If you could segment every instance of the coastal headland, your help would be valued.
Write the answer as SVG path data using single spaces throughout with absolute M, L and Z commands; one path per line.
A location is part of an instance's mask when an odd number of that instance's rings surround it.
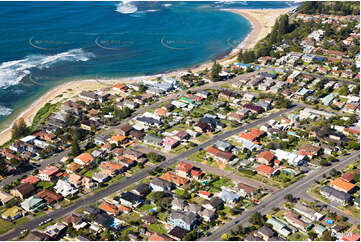
M 71 98 L 78 95 L 82 90 L 97 90 L 116 83 L 125 83 L 138 82 L 145 79 L 151 79 L 160 75 L 169 77 L 174 76 L 182 70 L 177 70 L 168 73 L 142 77 L 121 78 L 102 80 L 78 80 L 64 83 L 54 88 L 42 96 L 34 102 L 13 121 L 10 126 L 1 131 L 0 136 L 0 145 L 6 143 L 11 137 L 11 128 L 14 123 L 22 117 L 28 125 L 31 125 L 33 118 L 40 108 L 49 102 L 54 103 Z M 237 60 L 237 53 L 242 49 L 251 49 L 260 40 L 264 38 L 271 30 L 278 16 L 286 13 L 292 9 L 290 8 L 286 8 L 284 9 L 222 9 L 223 11 L 227 11 L 244 16 L 252 24 L 252 30 L 248 36 L 226 56 L 216 61 L 225 66 Z M 192 68 L 184 68 L 184 70 L 192 69 L 192 72 L 197 72 L 211 67 L 213 61 L 209 61 Z

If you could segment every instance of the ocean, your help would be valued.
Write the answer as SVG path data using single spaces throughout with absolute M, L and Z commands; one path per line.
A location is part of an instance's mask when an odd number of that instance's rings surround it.
M 0 125 L 16 117 L 22 109 L 55 86 L 68 81 L 75 80 L 100 78 L 101 79 L 151 75 L 194 66 L 225 55 L 245 39 L 253 26 L 242 16 L 219 10 L 223 8 L 255 9 L 270 8 L 282 8 L 296 6 L 295 2 L 0 2 L 1 13 L 0 18 Z

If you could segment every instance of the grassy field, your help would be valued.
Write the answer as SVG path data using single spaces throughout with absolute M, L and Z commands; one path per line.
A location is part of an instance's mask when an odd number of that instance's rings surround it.
M 6 233 L 7 232 L 14 228 L 15 225 L 8 221 L 1 219 L 0 220 L 0 234 Z
M 156 224 L 152 224 L 149 226 L 149 230 L 155 232 L 160 233 L 158 234 L 163 234 L 167 232 L 167 231 L 162 223 L 154 223 Z
M 43 189 L 47 189 L 55 185 L 51 182 L 43 181 L 39 181 L 41 182 L 37 183 L 37 186 L 42 188 Z

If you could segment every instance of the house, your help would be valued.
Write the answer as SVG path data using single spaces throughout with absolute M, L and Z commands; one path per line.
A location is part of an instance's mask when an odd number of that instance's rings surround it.
M 174 139 L 176 139 L 180 141 L 185 141 L 189 139 L 190 137 L 190 135 L 184 130 L 182 130 L 178 132 L 174 135 Z
M 194 130 L 201 133 L 212 132 L 213 130 L 211 126 L 208 123 L 202 122 L 201 121 L 197 123 L 194 126 Z
M 24 183 L 11 190 L 10 193 L 12 195 L 15 197 L 18 197 L 23 200 L 23 199 L 27 198 L 35 191 L 35 187 L 31 184 L 27 183 Z
M 17 206 L 13 206 L 13 207 L 6 209 L 1 215 L 2 218 L 7 220 L 11 220 L 13 221 L 19 218 L 24 216 L 27 213 L 23 209 Z
M 22 183 L 28 183 L 34 185 L 40 181 L 40 179 L 34 176 L 29 176 L 25 178 L 20 181 Z
M 150 183 L 150 186 L 154 192 L 157 191 L 170 191 L 173 187 L 173 183 L 168 181 L 161 178 L 155 177 L 155 179 L 154 177 Z
M 110 176 L 101 172 L 96 172 L 98 173 L 95 173 L 92 177 L 93 180 L 99 183 L 103 183 L 109 180 L 110 178 Z
M 88 225 L 88 223 L 84 221 L 83 217 L 77 215 L 72 213 L 71 213 L 67 215 L 62 219 L 62 223 L 63 223 L 68 226 L 72 226 L 74 229 L 78 230 L 83 228 Z
M 97 214 L 95 219 L 94 222 L 95 225 L 99 225 L 105 228 L 111 228 L 109 227 L 113 224 L 114 218 L 106 213 L 99 213 L 101 214 Z
M 45 234 L 52 238 L 54 240 L 59 240 L 59 239 L 66 231 L 66 226 L 63 224 L 57 222 L 57 223 L 48 226 L 45 231 Z
M 82 166 L 87 166 L 93 162 L 94 162 L 94 158 L 88 153 L 85 153 L 81 154 L 74 158 L 74 162 Z
M 143 199 L 139 196 L 131 192 L 123 192 L 120 196 L 119 198 L 119 202 L 124 205 L 128 207 L 135 208 L 139 206 L 139 205 L 143 203 Z
M 264 239 L 262 240 L 269 241 L 275 234 L 275 232 L 273 230 L 266 226 L 263 226 L 256 231 L 256 235 L 257 235 L 262 238 Z
M 152 216 L 146 215 L 147 216 L 142 216 L 141 221 L 142 219 L 143 224 L 148 227 L 149 226 L 152 224 L 154 224 L 158 222 L 158 220 L 156 216 Z
M 14 198 L 13 196 L 9 194 L 2 191 L 0 191 L 0 200 L 2 204 L 0 205 L 4 205 L 6 204 Z
M 188 179 L 184 178 L 173 173 L 169 171 L 167 172 L 160 177 L 162 179 L 173 183 L 177 185 L 177 186 L 181 186 L 186 184 L 190 181 Z
M 274 159 L 275 159 L 275 155 L 272 152 L 268 151 L 265 150 L 258 154 L 257 158 L 257 162 L 262 163 L 260 164 L 271 165 L 272 167 L 273 163 Z
M 169 137 L 165 137 L 163 140 L 163 145 L 166 150 L 170 150 L 174 148 L 179 145 L 179 141 L 173 138 Z
M 137 161 L 142 161 L 140 160 L 144 157 L 144 153 L 133 149 L 126 149 L 123 154 L 124 157 L 129 159 Z
M 238 194 L 231 191 L 225 187 L 222 186 L 222 190 L 218 197 L 223 200 L 223 202 L 231 206 L 233 206 L 239 201 L 240 197 Z
M 282 236 L 284 237 L 288 237 L 291 233 L 290 229 L 283 223 L 281 221 L 274 217 L 271 217 L 265 222 L 272 225 L 273 230 L 274 230 Z
M 184 199 L 179 198 L 175 197 L 172 201 L 172 209 L 175 210 L 179 210 L 183 211 L 186 206 L 186 203 Z
M 274 174 L 275 170 L 275 169 L 269 166 L 262 164 L 260 164 L 256 169 L 257 174 L 259 174 L 265 176 L 269 178 Z
M 49 241 L 50 239 L 51 238 L 47 235 L 43 233 L 36 230 L 34 231 L 30 231 L 28 235 L 23 239 L 26 241 Z
M 302 143 L 304 144 L 301 144 L 297 153 L 299 155 L 304 156 L 308 156 L 311 160 L 314 157 L 319 155 L 320 151 L 320 147 L 317 147 L 310 144 Z
M 306 163 L 305 156 L 289 152 L 280 149 L 276 149 L 275 155 L 277 158 L 277 159 L 281 161 L 284 160 L 289 164 L 295 166 L 300 166 Z
M 128 140 L 126 136 L 122 135 L 118 134 L 120 135 L 115 135 L 110 138 L 109 143 L 112 144 L 116 144 L 114 145 L 118 146 L 127 142 L 127 140 Z
M 182 241 L 185 236 L 189 231 L 184 229 L 177 226 L 175 227 L 168 232 L 169 237 L 170 237 L 175 240 L 178 241 Z
M 199 213 L 199 214 L 203 219 L 204 221 L 209 222 L 214 221 L 216 219 L 217 215 L 215 212 L 215 210 L 205 209 L 204 210 Z
M 318 219 L 318 217 L 315 211 L 312 209 L 300 203 L 296 203 L 293 209 L 294 211 L 308 219 L 312 221 L 314 221 Z
M 70 195 L 76 195 L 74 194 L 78 193 L 78 189 L 72 186 L 67 182 L 63 180 L 58 180 L 58 181 L 55 187 L 54 188 L 55 192 L 60 194 L 64 197 L 66 197 Z
M 356 186 L 356 185 L 351 183 L 351 182 L 346 181 L 341 178 L 336 178 L 335 180 L 331 181 L 330 186 L 335 189 L 339 191 L 341 191 L 347 193 L 352 193 L 354 190 Z
M 144 197 L 150 193 L 151 191 L 149 184 L 143 183 L 138 184 L 132 191 L 135 194 L 139 196 Z
M 321 237 L 326 230 L 327 232 L 327 230 L 324 226 L 320 225 L 316 225 L 318 226 L 315 226 L 314 230 L 319 237 Z
M 236 113 L 228 113 L 227 115 L 227 119 L 231 121 L 235 121 L 240 123 L 243 119 L 244 117 L 244 115 Z
M 218 98 L 220 99 L 224 99 L 228 101 L 232 101 L 240 96 L 238 93 L 228 90 L 223 90 L 219 93 Z
M 46 189 L 44 189 L 36 194 L 35 196 L 44 200 L 44 202 L 48 205 L 52 205 L 61 200 L 63 197 L 57 194 Z
M 148 135 L 145 135 L 144 139 L 144 143 L 147 144 L 161 147 L 163 143 L 163 139 L 162 138 L 158 136 L 152 135 L 146 134 Z
M 67 179 L 68 182 L 72 185 L 77 188 L 80 188 L 82 185 L 82 176 L 81 176 L 77 174 L 73 173 L 69 175 Z
M 182 177 L 187 178 L 190 174 L 191 170 L 193 169 L 193 165 L 183 162 L 178 162 L 178 164 L 176 168 L 176 174 Z
M 167 221 L 171 228 L 177 227 L 177 226 L 184 229 L 189 231 L 193 229 L 198 222 L 197 215 L 192 212 L 174 211 L 173 209 L 168 216 Z
M 168 236 L 161 234 L 159 234 L 155 232 L 148 238 L 148 241 L 173 241 L 173 239 Z
M 212 194 L 209 192 L 202 190 L 200 190 L 198 194 L 199 196 L 205 199 L 209 199 L 210 198 Z
M 59 169 L 57 167 L 53 166 L 46 166 L 45 169 L 41 170 L 39 170 L 39 172 L 38 176 L 40 180 L 45 181 L 51 181 L 56 179 L 56 174 L 58 173 Z
M 308 225 L 297 217 L 300 217 L 291 211 L 286 211 L 283 216 L 284 218 L 287 222 L 289 224 L 304 232 L 308 231 L 307 230 L 306 228 L 307 226 Z
M 123 165 L 110 161 L 106 161 L 108 162 L 102 162 L 99 166 L 101 174 L 102 173 L 108 176 L 114 176 L 122 172 L 124 167 Z
M 329 199 L 334 202 L 340 204 L 344 206 L 350 201 L 351 197 L 351 195 L 345 192 L 337 190 L 332 187 L 328 186 L 323 186 L 320 191 L 321 194 Z
M 45 205 L 43 199 L 39 198 L 35 196 L 32 196 L 24 200 L 21 204 L 21 206 L 25 211 L 29 212 L 33 212 L 40 208 L 41 208 Z
M 221 140 L 218 140 L 215 144 L 214 146 L 218 149 L 225 152 L 228 152 L 232 150 L 233 146 L 232 144 Z
M 342 180 L 348 182 L 352 182 L 353 180 L 357 174 L 356 172 L 349 172 L 344 174 L 341 176 L 341 178 Z
M 184 211 L 191 212 L 193 212 L 195 214 L 199 214 L 201 212 L 202 208 L 200 205 L 193 203 L 191 203 L 187 205 L 184 209 Z
M 68 164 L 66 170 L 67 173 L 72 174 L 70 173 L 75 173 L 80 171 L 82 167 L 83 166 L 79 164 L 74 162 L 72 162 Z
M 214 210 L 215 209 L 219 209 L 223 207 L 224 203 L 222 199 L 216 196 L 217 197 L 213 197 L 209 200 L 204 200 L 202 204 L 202 206 L 206 209 Z
M 228 152 L 222 151 L 212 146 L 210 147 L 208 147 L 206 151 L 208 156 L 212 157 L 223 162 L 223 163 L 227 163 L 233 159 L 234 157 L 234 155 L 230 152 Z
M 249 110 L 253 113 L 259 114 L 263 112 L 264 112 L 264 108 L 253 104 L 248 103 L 250 104 L 244 104 L 243 106 L 244 108 Z
M 240 137 L 242 139 L 252 141 L 259 141 L 259 139 L 265 136 L 265 132 L 261 130 L 254 128 L 252 128 L 250 132 L 240 132 L 239 138 Z
M 251 197 L 256 194 L 257 194 L 258 190 L 257 188 L 253 187 L 243 183 L 239 183 L 237 186 L 239 190 L 239 194 L 243 197 Z
M 100 204 L 99 209 L 103 210 L 104 211 L 108 214 L 114 216 L 118 216 L 120 213 L 119 209 L 113 204 L 111 204 L 105 201 L 103 201 L 101 205 Z

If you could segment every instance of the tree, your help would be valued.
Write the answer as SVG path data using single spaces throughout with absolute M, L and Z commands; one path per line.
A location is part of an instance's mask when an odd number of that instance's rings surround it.
M 223 241 L 228 241 L 230 238 L 229 234 L 225 233 L 224 234 L 223 233 L 221 237 Z
M 5 176 L 7 172 L 7 166 L 6 162 L 4 158 L 0 157 L 0 174 L 1 176 Z
M 29 130 L 23 118 L 20 118 L 19 121 L 15 122 L 12 128 L 12 139 L 18 139 L 27 135 L 29 131 Z
M 294 201 L 294 198 L 292 194 L 286 194 L 284 197 L 285 200 L 291 203 Z
M 81 150 L 79 144 L 78 136 L 76 135 L 74 135 L 72 141 L 72 147 L 71 154 L 74 156 L 78 156 L 81 152 Z
M 185 241 L 195 241 L 197 238 L 197 232 L 196 230 L 192 230 L 192 231 L 186 234 L 184 238 Z
M 164 158 L 163 156 L 158 154 L 154 152 L 151 152 L 147 154 L 147 159 L 152 162 L 157 163 L 161 162 Z
M 262 215 L 260 214 L 262 213 L 256 212 L 250 216 L 249 219 L 249 223 L 254 225 L 258 225 L 260 226 L 264 224 L 264 219 Z
M 332 235 L 330 230 L 328 230 L 324 232 L 321 237 L 321 241 L 334 241 L 335 239 Z
M 222 69 L 222 66 L 215 61 L 213 64 L 212 68 L 211 69 L 211 77 L 212 81 L 220 81 L 221 79 L 220 75 L 219 75 Z

